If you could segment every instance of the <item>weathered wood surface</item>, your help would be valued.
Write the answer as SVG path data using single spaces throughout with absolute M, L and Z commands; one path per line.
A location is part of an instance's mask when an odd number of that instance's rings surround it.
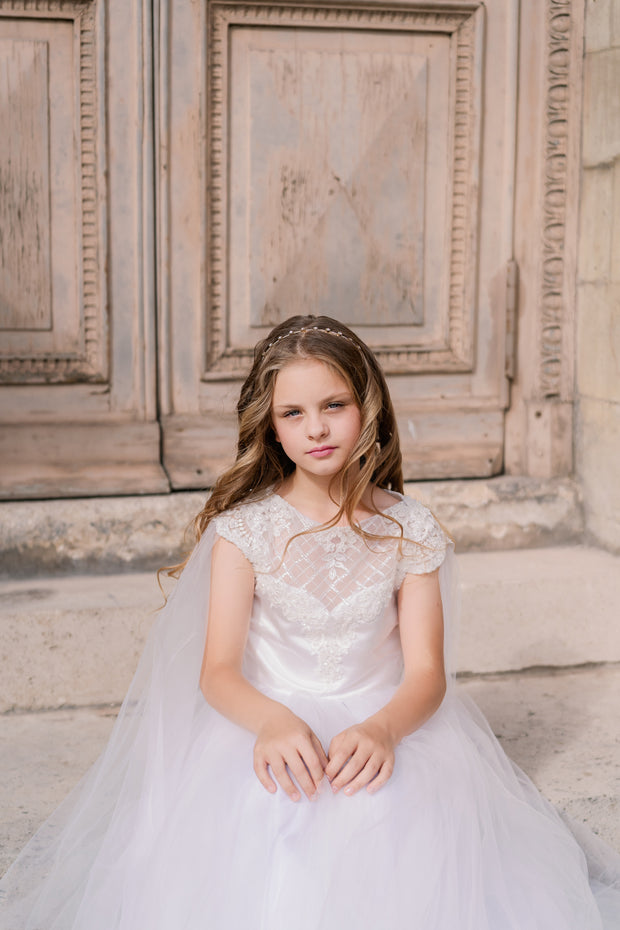
M 512 255 L 513 187 L 517 95 L 515 2 L 421 9 L 419 5 L 371 3 L 345 9 L 335 5 L 219 4 L 191 8 L 171 0 L 166 5 L 168 43 L 162 51 L 160 150 L 165 165 L 160 198 L 167 206 L 161 233 L 170 257 L 159 292 L 166 325 L 161 351 L 164 462 L 173 487 L 197 487 L 212 479 L 232 450 L 234 397 L 250 363 L 252 345 L 277 321 L 297 312 L 327 313 L 353 325 L 374 349 L 388 374 L 403 433 L 407 475 L 418 478 L 496 474 L 503 467 L 504 411 L 509 398 L 505 369 L 506 262 Z M 190 158 L 193 165 L 206 165 L 206 176 L 185 170 Z M 196 238 L 205 243 L 207 261 L 193 248 Z M 199 37 L 205 29 L 208 42 L 205 59 Z
M 0 134 L 0 330 L 43 330 L 51 328 L 51 286 L 49 154 L 48 84 L 49 68 L 47 42 L 0 38 L 0 112 L 2 116 L 2 130 Z
M 491 0 L 487 4 L 422 4 L 404 1 L 351 4 L 185 2 L 177 0 L 75 4 L 50 0 L 0 0 L 0 101 L 15 131 L 0 139 L 0 263 L 0 421 L 58 430 L 57 451 L 66 425 L 136 422 L 136 456 L 127 448 L 127 462 L 142 461 L 140 425 L 162 422 L 164 462 L 173 487 L 189 486 L 216 472 L 229 455 L 234 401 L 253 344 L 269 325 L 291 312 L 324 310 L 355 325 L 377 353 L 387 371 L 406 440 L 407 474 L 418 477 L 488 474 L 504 467 L 513 473 L 547 475 L 570 472 L 573 435 L 573 318 L 576 229 L 580 123 L 582 7 L 567 0 Z M 516 311 L 516 358 L 506 379 L 506 262 L 515 258 L 522 281 Z M 10 496 L 33 474 L 32 495 L 41 494 L 26 439 L 7 479 Z M 76 493 L 63 477 L 67 456 L 46 463 L 45 493 Z M 159 488 L 164 476 L 154 441 L 143 490 Z M 84 457 L 80 493 L 98 492 L 100 479 Z M 122 492 L 127 477 L 119 464 L 117 487 Z M 78 470 L 82 444 L 71 446 Z M 415 443 L 407 431 L 410 420 L 417 426 Z M 114 488 L 113 464 L 104 486 Z
M 64 0 L 0 0 L 0 497 L 155 492 L 170 487 L 160 463 L 159 427 L 156 421 L 152 97 L 151 63 L 153 42 L 150 2 L 71 3 Z

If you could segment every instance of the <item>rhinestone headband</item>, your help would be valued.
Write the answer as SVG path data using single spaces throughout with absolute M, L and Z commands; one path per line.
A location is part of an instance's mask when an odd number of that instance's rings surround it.
M 362 350 L 356 341 L 339 330 L 336 330 L 329 327 L 311 326 L 313 327 L 304 327 L 294 330 L 290 330 L 282 334 L 266 346 L 262 358 L 266 355 L 272 347 L 276 345 L 282 340 L 292 335 L 296 335 L 311 332 L 317 332 L 326 333 L 346 340 L 355 346 L 361 352 Z

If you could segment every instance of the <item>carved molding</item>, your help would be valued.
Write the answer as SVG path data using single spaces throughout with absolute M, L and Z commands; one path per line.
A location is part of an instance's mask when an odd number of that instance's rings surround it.
M 0 16 L 7 16 L 10 12 L 36 18 L 43 18 L 60 13 L 64 15 L 68 14 L 70 19 L 75 19 L 92 5 L 92 0 L 1 0 L 0 7 Z
M 0 380 L 4 383 L 18 383 L 96 381 L 100 382 L 106 379 L 107 348 L 105 344 L 105 322 L 106 308 L 101 306 L 100 260 L 102 235 L 99 206 L 102 195 L 98 181 L 97 134 L 102 128 L 99 124 L 96 55 L 96 0 L 0 0 L 0 18 L 7 16 L 44 20 L 60 16 L 73 21 L 79 46 L 78 69 L 74 76 L 78 94 L 78 121 L 79 135 L 75 152 L 79 160 L 78 198 L 80 203 L 80 237 L 78 258 L 81 262 L 80 276 L 81 294 L 80 351 L 75 353 L 52 350 L 44 355 L 18 353 L 9 358 L 0 358 Z
M 453 176 L 449 296 L 449 341 L 454 356 L 471 368 L 473 349 L 473 320 L 467 318 L 467 309 L 473 305 L 474 291 L 471 269 L 475 268 L 475 257 L 472 245 L 472 232 L 477 226 L 477 198 L 472 197 L 471 184 L 471 174 L 472 168 L 470 155 L 474 133 L 472 100 L 475 32 L 473 19 L 469 17 L 462 24 L 457 34 L 453 161 Z
M 82 15 L 92 4 L 92 0 L 1 0 L 0 7 L 0 15 L 5 15 L 9 13 L 24 14 L 31 17 L 42 18 L 47 15 L 60 13 L 67 14 L 73 19 Z
M 481 53 L 482 3 L 451 4 L 431 10 L 414 4 L 397 10 L 370 6 L 356 8 L 334 5 L 294 6 L 276 3 L 252 4 L 213 2 L 209 4 L 208 135 L 209 297 L 206 331 L 206 368 L 202 380 L 235 379 L 246 373 L 252 350 L 229 346 L 227 334 L 227 271 L 226 267 L 227 161 L 228 29 L 233 26 L 341 28 L 445 33 L 455 37 L 455 70 L 453 87 L 451 225 L 449 237 L 450 272 L 447 299 L 447 337 L 444 345 L 427 348 L 405 345 L 398 348 L 372 345 L 387 373 L 408 373 L 415 371 L 469 372 L 473 367 L 473 319 L 476 281 L 477 157 L 473 154 L 480 138 L 478 88 L 476 81 L 476 55 Z
M 273 2 L 267 3 L 242 3 L 220 2 L 214 1 L 211 5 L 213 25 L 226 27 L 229 21 L 241 25 L 332 27 L 342 26 L 352 28 L 358 26 L 362 28 L 375 27 L 382 29 L 400 29 L 411 30 L 413 14 L 415 18 L 415 27 L 427 31 L 452 32 L 460 26 L 464 19 L 481 6 L 480 2 L 462 3 L 457 9 L 453 4 L 444 6 L 437 4 L 437 10 L 416 9 L 417 4 L 398 10 L 382 8 L 380 4 L 358 8 L 316 3 L 304 6 Z
M 564 357 L 565 295 L 564 289 L 568 159 L 569 155 L 571 51 L 573 27 L 571 6 L 573 0 L 547 0 L 547 46 L 544 168 L 542 250 L 543 260 L 541 284 L 540 343 L 540 360 L 539 383 L 542 397 L 549 399 L 560 397 L 562 392 L 563 366 L 567 363 Z

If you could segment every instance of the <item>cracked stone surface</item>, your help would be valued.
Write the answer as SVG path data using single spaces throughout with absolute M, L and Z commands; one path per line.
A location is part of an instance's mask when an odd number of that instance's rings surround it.
M 179 560 L 191 544 L 188 527 L 205 500 L 204 492 L 182 492 L 173 494 L 33 501 L 11 501 L 0 503 L 0 513 L 3 529 L 0 551 L 1 571 L 14 577 L 59 572 L 152 570 Z M 578 487 L 571 478 L 540 479 L 499 476 L 494 478 L 408 483 L 405 492 L 429 505 L 458 542 L 459 549 L 503 549 L 564 544 L 577 541 L 583 534 L 583 516 Z

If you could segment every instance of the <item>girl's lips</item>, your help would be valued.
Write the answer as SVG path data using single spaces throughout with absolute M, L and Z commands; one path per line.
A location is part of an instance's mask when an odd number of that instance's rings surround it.
M 319 447 L 309 451 L 308 455 L 309 454 L 314 457 L 319 458 L 326 457 L 334 451 L 335 447 L 325 446 L 323 447 Z

